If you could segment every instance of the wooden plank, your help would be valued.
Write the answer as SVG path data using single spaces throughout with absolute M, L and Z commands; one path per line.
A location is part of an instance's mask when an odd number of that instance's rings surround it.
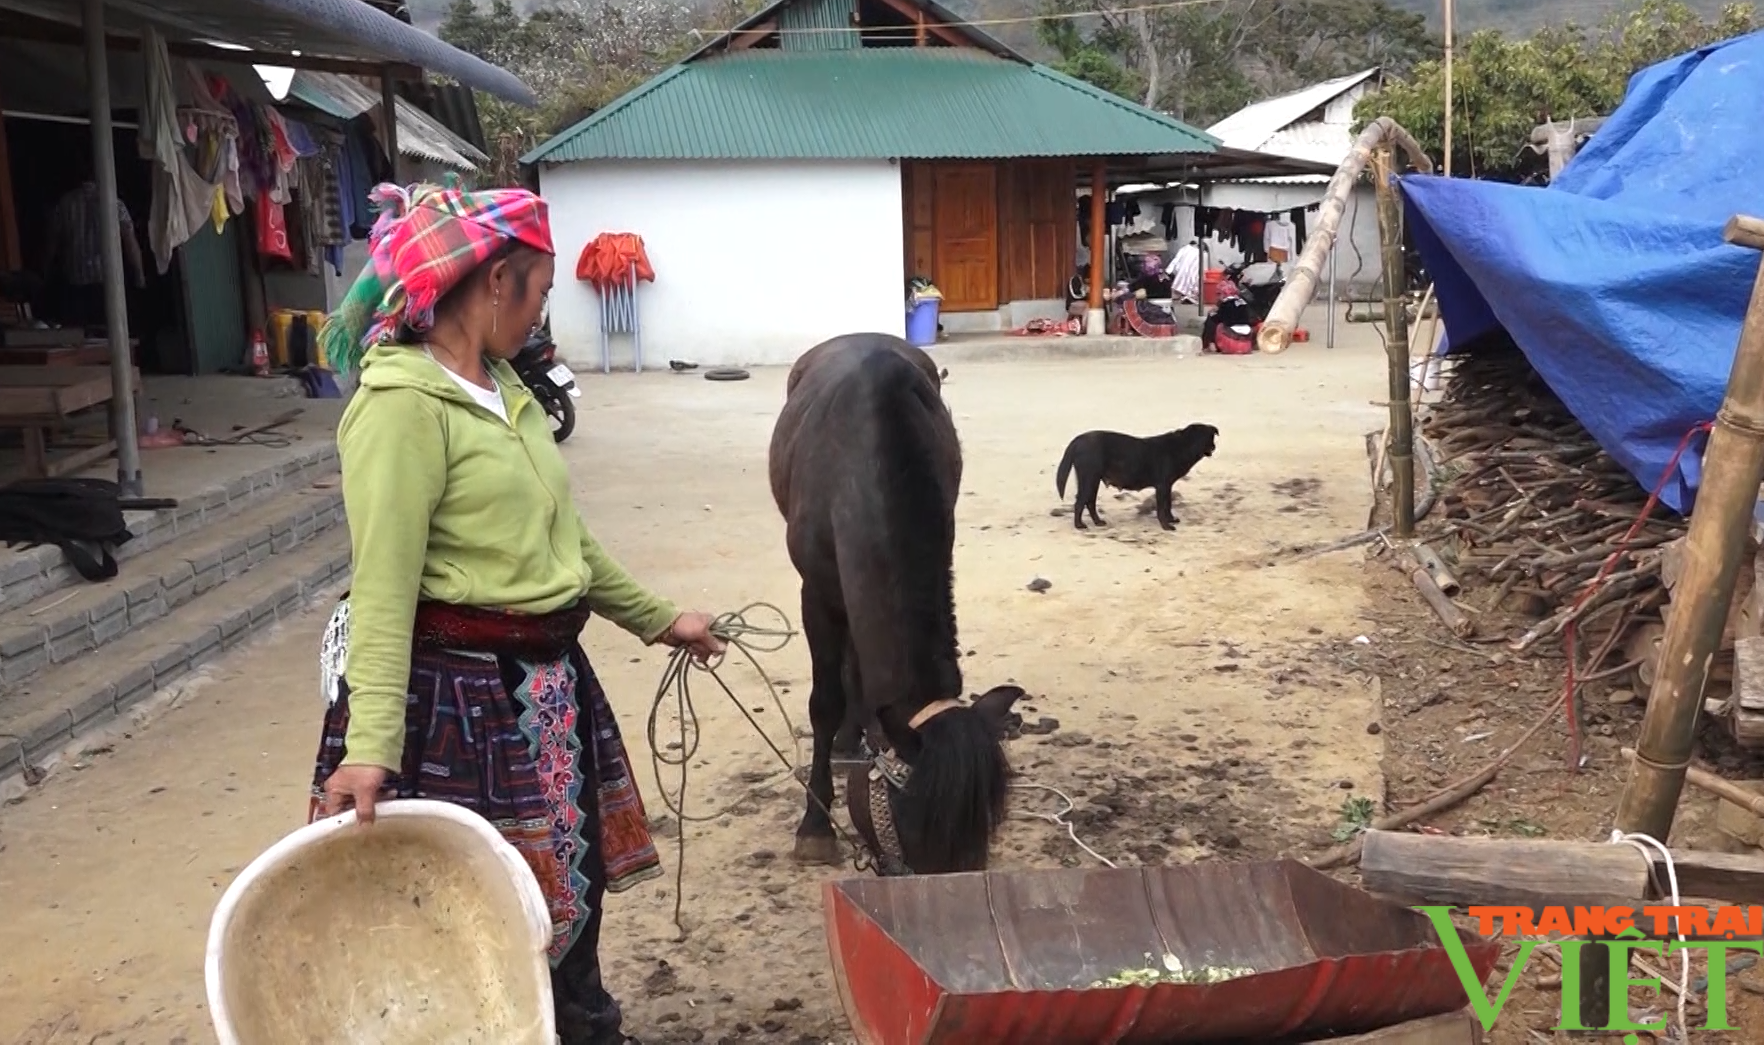
M 1471 1012 L 1466 1009 L 1453 1013 L 1412 1021 L 1364 1034 L 1320 1040 L 1314 1045 L 1480 1045 L 1483 1039 L 1480 1025 Z
M 1416 903 L 1530 907 L 1626 905 L 1666 898 L 1666 862 L 1657 855 L 1645 860 L 1633 846 L 1604 843 L 1447 837 L 1373 830 L 1365 833 L 1361 865 L 1362 885 L 1370 891 Z M 1764 856 L 1675 849 L 1672 854 L 1680 896 L 1705 897 L 1736 904 L 1764 904 Z M 1658 887 L 1650 885 L 1649 868 Z
M 1538 907 L 1630 904 L 1647 895 L 1649 865 L 1634 848 L 1607 844 L 1482 838 L 1459 838 L 1373 830 L 1365 832 L 1360 868 L 1364 889 L 1415 903 Z
M 1735 904 L 1764 905 L 1764 858 L 1756 854 L 1731 854 L 1702 851 L 1673 850 L 1673 861 L 1681 896 L 1709 897 Z M 1657 880 L 1663 885 L 1666 881 L 1665 864 L 1657 855 L 1654 859 Z

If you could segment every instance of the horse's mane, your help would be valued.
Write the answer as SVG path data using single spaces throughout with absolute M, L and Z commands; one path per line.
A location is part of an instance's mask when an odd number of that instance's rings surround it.
M 905 711 L 910 714 L 935 700 L 960 696 L 962 683 L 953 591 L 954 500 L 958 491 L 945 489 L 943 473 L 934 464 L 959 448 L 939 445 L 942 439 L 953 436 L 953 427 L 947 428 L 947 412 L 936 389 L 912 363 L 894 352 L 875 352 L 860 363 L 873 393 L 868 402 L 876 435 L 873 505 L 883 516 L 869 521 L 884 535 L 898 621 L 894 631 L 900 645 L 895 669 L 905 673 Z

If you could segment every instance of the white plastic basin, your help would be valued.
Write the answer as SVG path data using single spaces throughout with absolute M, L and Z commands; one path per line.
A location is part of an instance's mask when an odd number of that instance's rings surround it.
M 380 803 L 375 824 L 357 825 L 353 811 L 299 828 L 254 860 L 227 889 L 213 917 L 206 952 L 206 992 L 220 1045 L 555 1045 L 556 1033 L 546 950 L 552 930 L 540 886 L 521 856 L 482 817 L 443 802 L 408 800 Z

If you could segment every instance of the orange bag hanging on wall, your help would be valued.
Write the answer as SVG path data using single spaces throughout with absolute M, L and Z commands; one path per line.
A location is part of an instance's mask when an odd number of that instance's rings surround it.
M 256 222 L 259 253 L 292 262 L 293 258 L 283 206 L 271 200 L 268 192 L 260 192 L 256 199 Z

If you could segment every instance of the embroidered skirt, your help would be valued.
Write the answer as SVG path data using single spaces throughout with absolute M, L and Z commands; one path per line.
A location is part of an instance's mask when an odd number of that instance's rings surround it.
M 662 873 L 626 750 L 606 696 L 575 637 L 586 622 L 586 612 L 560 614 L 557 621 L 426 603 L 419 608 L 406 708 L 406 734 L 401 767 L 382 791 L 383 798 L 423 798 L 448 802 L 482 815 L 523 856 L 542 887 L 552 918 L 551 963 L 560 963 L 593 918 L 604 891 L 621 891 Z M 325 714 L 308 817 L 324 816 L 324 783 L 343 761 L 349 717 L 347 683 L 340 680 Z M 326 644 L 346 647 L 347 602 L 338 608 Z

